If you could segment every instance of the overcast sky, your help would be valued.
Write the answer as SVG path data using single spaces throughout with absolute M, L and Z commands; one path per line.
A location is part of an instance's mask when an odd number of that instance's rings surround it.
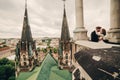
M 59 37 L 61 34 L 61 30 L 63 11 L 63 4 L 62 0 L 28 0 L 28 10 L 29 22 L 31 29 L 33 37 L 45 37 L 43 36 L 52 37 Z M 23 25 L 23 18 L 24 14 L 25 0 L 0 0 L 0 38 L 15 37 L 16 37 L 20 38 Z M 101 26 L 106 29 L 109 30 L 109 26 L 110 8 L 110 0 L 83 0 L 84 2 L 84 25 L 85 27 L 88 31 L 88 36 L 89 36 L 91 31 L 93 31 L 96 26 Z M 66 9 L 68 22 L 71 36 L 73 36 L 73 31 L 75 28 L 75 1 L 73 0 L 67 0 L 66 3 Z

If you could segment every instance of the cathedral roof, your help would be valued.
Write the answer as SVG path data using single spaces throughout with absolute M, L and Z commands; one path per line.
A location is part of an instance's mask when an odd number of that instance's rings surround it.
M 93 80 L 119 80 L 120 78 L 120 47 L 114 47 L 110 48 L 96 49 L 92 49 L 84 51 L 80 51 L 76 53 L 75 54 L 75 58 L 76 60 L 89 75 Z
M 54 58 L 48 53 L 44 60 L 40 66 L 41 67 L 36 67 L 33 71 L 29 72 L 21 72 L 17 79 L 18 80 L 72 80 L 72 73 L 71 73 L 67 70 L 59 70 L 58 65 L 57 67 L 58 64 Z

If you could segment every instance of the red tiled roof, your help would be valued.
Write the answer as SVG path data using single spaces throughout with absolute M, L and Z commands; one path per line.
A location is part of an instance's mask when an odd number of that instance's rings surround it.
M 2 51 L 10 49 L 10 47 L 2 47 L 4 48 L 0 48 L 0 51 Z

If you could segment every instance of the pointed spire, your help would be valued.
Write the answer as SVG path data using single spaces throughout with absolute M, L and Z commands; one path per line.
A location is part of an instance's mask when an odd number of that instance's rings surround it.
M 63 17 L 62 26 L 61 37 L 61 41 L 66 42 L 68 42 L 70 39 L 70 35 L 68 26 L 66 13 L 65 6 L 65 1 L 67 0 L 63 0 L 64 2 L 64 10 Z
M 25 20 L 27 24 L 28 22 L 28 17 L 27 6 L 27 0 L 25 0 L 25 11 L 24 18 L 24 22 Z
M 65 1 L 67 0 L 63 0 L 64 4 L 64 9 L 65 7 Z
M 24 15 L 23 28 L 22 32 L 21 41 L 26 42 L 26 41 L 31 42 L 33 41 L 31 31 L 29 24 L 28 16 L 27 7 L 27 0 L 25 0 L 25 11 Z
M 27 0 L 25 0 L 25 9 L 27 9 Z

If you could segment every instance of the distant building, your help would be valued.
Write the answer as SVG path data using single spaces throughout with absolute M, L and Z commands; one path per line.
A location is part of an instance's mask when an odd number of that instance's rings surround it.
M 11 47 L 11 46 L 7 44 L 6 43 L 5 41 L 7 40 L 3 39 L 2 39 L 0 43 L 0 58 L 8 57 L 9 56 L 14 55 L 14 50 L 16 49 L 12 48 Z
M 2 58 L 10 56 L 12 54 L 11 51 L 10 47 L 6 46 L 2 46 L 4 47 L 0 47 L 0 58 Z
M 50 46 L 57 48 L 58 48 L 59 42 L 59 38 L 53 38 L 52 37 Z

